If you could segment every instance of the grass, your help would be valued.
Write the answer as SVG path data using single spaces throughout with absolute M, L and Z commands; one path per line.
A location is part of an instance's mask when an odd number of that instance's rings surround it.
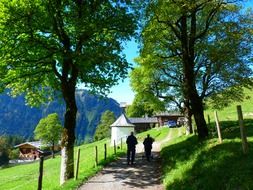
M 183 127 L 170 129 L 166 127 L 162 128 L 155 128 L 145 132 L 137 134 L 138 142 L 142 142 L 148 133 L 158 142 L 170 134 L 171 141 L 164 145 L 161 152 L 163 169 L 163 182 L 166 189 L 181 190 L 210 190 L 214 189 L 221 190 L 248 190 L 253 189 L 253 164 L 252 160 L 253 154 L 253 119 L 247 118 L 244 122 L 247 132 L 249 147 L 249 155 L 243 155 L 240 135 L 240 131 L 237 121 L 232 119 L 228 120 L 224 113 L 224 117 L 220 117 L 222 129 L 223 144 L 219 143 L 214 127 L 210 128 L 212 132 L 209 139 L 199 142 L 197 136 L 191 135 L 187 136 L 183 135 L 185 132 Z M 113 155 L 112 147 L 108 152 L 110 156 L 106 162 L 103 161 L 103 149 L 104 143 L 109 143 L 108 139 L 80 146 L 81 151 L 79 180 L 70 180 L 62 186 L 59 185 L 60 156 L 54 159 L 49 159 L 45 161 L 43 181 L 43 190 L 56 190 L 61 189 L 66 190 L 75 189 L 86 180 L 97 172 L 107 163 L 115 159 L 126 152 L 126 148 L 124 144 L 123 149 L 119 151 L 117 156 Z M 11 167 L 0 170 L 0 189 L 20 189 L 29 190 L 37 188 L 38 170 L 40 164 L 35 163 Z M 94 167 L 94 147 L 98 145 L 100 163 L 98 167 Z M 210 126 L 214 126 L 213 120 Z
M 104 165 L 113 160 L 124 153 L 126 149 L 124 145 L 122 150 L 117 150 L 117 155 L 114 155 L 114 150 L 112 147 L 108 147 L 108 151 L 107 153 L 108 157 L 106 161 L 104 161 L 104 145 L 105 143 L 109 144 L 109 140 L 108 139 L 100 141 L 94 143 L 86 144 L 75 148 L 75 156 L 78 148 L 80 148 L 80 152 L 79 175 L 78 180 L 71 179 L 62 186 L 59 185 L 60 167 L 60 156 L 58 156 L 54 159 L 48 159 L 44 161 L 44 165 L 43 184 L 42 186 L 44 190 L 48 190 L 65 189 L 67 190 L 74 189 L 80 185 L 84 181 L 101 169 Z M 18 165 L 6 168 L 0 169 L 0 189 L 11 190 L 17 189 L 28 190 L 32 190 L 37 189 L 39 165 L 39 161 L 34 163 Z M 98 159 L 99 165 L 95 168 L 95 157 L 94 159 L 95 152 L 95 146 L 99 147 L 98 148 Z
M 239 134 L 238 127 L 231 127 L 232 130 L 227 130 L 223 131 L 223 143 L 219 144 L 217 138 L 211 138 L 203 142 L 199 142 L 196 136 L 183 136 L 178 138 L 163 148 L 161 154 L 163 159 L 164 177 L 164 183 L 167 189 L 180 190 L 184 189 L 191 190 L 195 190 L 199 189 L 204 190 L 215 189 L 228 190 L 237 189 L 244 190 L 253 188 L 253 164 L 252 160 L 253 152 L 253 126 L 248 130 L 249 154 L 245 156 L 242 152 L 242 147 L 240 138 L 238 138 Z
M 122 149 L 117 149 L 117 155 L 114 155 L 114 151 L 113 147 L 107 146 L 108 150 L 107 154 L 108 156 L 106 161 L 104 161 L 104 145 L 105 143 L 109 144 L 109 139 L 105 139 L 103 140 L 88 144 L 85 144 L 75 148 L 75 159 L 76 157 L 77 149 L 80 148 L 80 156 L 79 171 L 78 180 L 73 179 L 69 180 L 62 186 L 59 185 L 60 167 L 60 156 L 58 156 L 54 159 L 45 159 L 44 164 L 43 185 L 42 183 L 43 190 L 68 190 L 75 189 L 94 175 L 106 165 L 125 153 L 126 151 L 126 146 L 124 142 Z M 23 164 L 0 169 L 0 189 L 3 190 L 32 190 L 37 189 L 38 178 L 39 172 L 39 162 L 34 162 L 36 163 Z M 148 133 L 157 141 L 167 136 L 169 129 L 167 128 L 154 128 L 147 132 L 141 133 L 137 135 L 138 141 L 141 142 Z M 95 146 L 99 147 L 98 148 L 98 161 L 99 163 L 97 167 L 94 167 L 95 163 Z
M 237 111 L 236 107 L 237 105 L 241 105 L 242 107 L 243 115 L 245 119 L 253 119 L 253 111 L 252 107 L 253 97 L 253 91 L 247 90 L 249 89 L 244 89 L 246 96 L 246 98 L 242 101 L 244 102 L 234 102 L 230 105 L 228 107 L 224 108 L 221 110 L 216 110 L 218 113 L 219 120 L 224 121 L 234 121 L 238 119 L 237 115 Z M 212 122 L 214 122 L 214 109 L 209 109 L 205 111 L 206 121 L 208 121 L 208 114 Z
M 146 139 L 147 134 L 150 134 L 151 137 L 155 139 L 155 141 L 158 141 L 163 139 L 168 135 L 169 129 L 168 127 L 162 127 L 160 128 L 154 128 L 150 130 L 137 134 L 138 143 L 139 142 L 144 141 L 145 137 Z
M 253 189 L 253 164 L 252 160 L 253 154 L 253 121 L 252 112 L 253 114 L 252 102 L 249 98 L 240 103 L 235 103 L 229 107 L 218 111 L 223 141 L 221 144 L 218 142 L 213 115 L 213 110 L 207 110 L 206 115 L 210 115 L 211 120 L 210 127 L 211 134 L 209 139 L 200 142 L 197 137 L 193 135 L 187 136 L 180 136 L 174 139 L 165 145 L 161 152 L 163 163 L 163 179 L 166 189 L 181 190 L 210 190 L 214 189 L 221 190 L 248 190 Z M 244 119 L 244 124 L 247 130 L 247 138 L 249 146 L 249 153 L 246 155 L 243 154 L 240 136 L 240 131 L 237 119 L 236 105 L 238 105 L 241 104 L 245 120 Z M 248 94 L 253 98 L 253 93 L 249 92 Z

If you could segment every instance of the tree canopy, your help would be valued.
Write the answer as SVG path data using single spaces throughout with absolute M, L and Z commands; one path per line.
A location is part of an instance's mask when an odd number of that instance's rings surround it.
M 115 120 L 116 119 L 114 113 L 112 111 L 106 110 L 108 111 L 105 111 L 102 115 L 99 123 L 96 129 L 96 131 L 94 137 L 95 140 L 100 140 L 107 137 L 110 137 L 111 133 L 110 126 Z
M 232 4 L 228 1 L 170 1 L 150 1 L 146 9 L 145 22 L 142 32 L 141 39 L 142 44 L 140 56 L 137 60 L 139 67 L 133 71 L 132 81 L 134 88 L 137 92 L 142 93 L 140 89 L 145 89 L 167 102 L 173 102 L 180 106 L 189 102 L 189 107 L 193 113 L 198 130 L 199 136 L 203 138 L 208 134 L 203 114 L 203 99 L 209 96 L 218 94 L 229 94 L 225 92 L 236 92 L 237 98 L 243 93 L 238 93 L 244 86 L 248 87 L 252 86 L 252 80 L 250 79 L 252 72 L 250 65 L 252 58 L 252 12 L 243 12 L 239 4 L 235 0 Z M 135 80 L 136 75 L 141 82 Z
M 143 91 L 135 95 L 133 102 L 130 106 L 127 107 L 126 112 L 127 116 L 130 117 L 143 117 L 148 115 L 149 116 L 153 116 L 154 114 L 155 113 L 165 111 L 165 107 L 162 101 L 159 100 L 154 94 L 144 90 L 143 88 Z
M 0 3 L 0 50 L 1 89 L 10 88 L 13 95 L 25 93 L 28 102 L 33 105 L 49 100 L 55 97 L 56 89 L 60 92 L 66 104 L 66 108 L 62 141 L 62 150 L 61 183 L 74 176 L 74 158 L 73 151 L 75 139 L 75 129 L 77 109 L 75 99 L 75 90 L 78 85 L 82 83 L 91 90 L 105 94 L 111 86 L 117 83 L 118 79 L 126 76 L 129 66 L 122 52 L 123 46 L 123 42 L 130 39 L 135 33 L 136 25 L 136 16 L 131 8 L 133 3 L 127 0 L 125 1 L 96 0 L 92 1 L 86 0 L 47 0 L 43 1 L 37 0 L 32 1 L 28 0 L 2 0 Z
M 36 127 L 34 131 L 35 137 L 35 139 L 40 140 L 42 141 L 45 146 L 50 146 L 52 149 L 52 154 L 54 159 L 54 146 L 57 145 L 61 137 L 62 131 L 63 128 L 61 124 L 57 113 L 53 113 L 51 114 L 50 114 L 46 117 L 41 119 Z

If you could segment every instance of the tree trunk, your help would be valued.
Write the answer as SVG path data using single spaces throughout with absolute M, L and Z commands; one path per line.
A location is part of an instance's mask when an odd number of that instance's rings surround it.
M 52 154 L 52 158 L 55 158 L 54 149 L 55 144 L 56 143 L 52 142 L 52 147 L 51 148 Z
M 204 116 L 204 112 L 202 100 L 198 95 L 197 93 L 196 95 L 192 96 L 191 99 L 191 105 L 195 121 L 197 127 L 198 137 L 201 139 L 203 139 L 207 137 L 208 135 L 208 130 L 206 122 Z
M 74 83 L 68 82 L 69 83 L 64 83 L 62 86 L 62 91 L 63 95 L 66 105 L 66 110 L 64 120 L 64 127 L 63 131 L 61 144 L 62 148 L 61 155 L 61 167 L 60 184 L 63 184 L 66 180 L 74 177 L 74 150 L 75 134 L 76 118 L 77 108 L 75 98 L 75 85 Z
M 188 30 L 187 14 L 183 14 L 181 18 L 181 37 L 180 37 L 182 49 L 182 58 L 184 77 L 184 88 L 186 99 L 189 100 L 192 113 L 194 117 L 197 128 L 198 134 L 199 139 L 203 139 L 208 136 L 208 129 L 204 118 L 203 105 L 202 100 L 198 94 L 196 86 L 196 81 L 194 69 L 195 62 L 195 52 L 194 48 L 196 29 L 196 21 L 193 13 L 192 15 L 192 19 L 190 23 L 190 33 Z
M 207 137 L 208 135 L 208 130 L 206 122 L 204 116 L 204 112 L 202 99 L 199 97 L 195 84 L 194 72 L 192 68 L 186 67 L 186 78 L 185 83 L 187 95 L 189 98 L 191 110 L 191 114 L 195 117 L 194 118 L 197 128 L 198 135 L 199 139 L 203 139 Z
M 189 100 L 185 100 L 184 103 L 184 114 L 185 120 L 186 134 L 188 135 L 193 133 L 192 122 L 191 115 L 192 117 L 190 105 L 189 102 Z

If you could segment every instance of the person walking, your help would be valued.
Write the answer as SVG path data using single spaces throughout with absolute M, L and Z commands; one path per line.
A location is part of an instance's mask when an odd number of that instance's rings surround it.
M 128 136 L 126 141 L 127 145 L 127 162 L 128 166 L 131 161 L 131 164 L 134 164 L 135 157 L 136 147 L 137 143 L 138 145 L 137 139 L 134 135 L 134 134 L 132 131 L 131 134 Z
M 155 140 L 151 137 L 150 136 L 148 133 L 146 138 L 145 138 L 143 143 L 145 151 L 145 154 L 147 161 L 150 161 L 151 153 L 152 145 L 154 141 Z

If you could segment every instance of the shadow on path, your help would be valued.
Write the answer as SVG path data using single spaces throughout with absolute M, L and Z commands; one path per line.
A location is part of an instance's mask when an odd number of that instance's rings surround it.
M 92 178 L 85 184 L 78 189 L 81 190 L 92 190 L 107 189 L 116 190 L 121 189 L 119 190 L 136 189 L 145 189 L 160 190 L 164 189 L 161 183 L 161 177 L 160 158 L 158 152 L 152 152 L 154 158 L 149 162 L 143 157 L 143 153 L 136 153 L 136 161 L 134 165 L 127 165 L 126 157 L 122 157 L 117 161 L 110 164 L 106 167 L 97 175 Z

